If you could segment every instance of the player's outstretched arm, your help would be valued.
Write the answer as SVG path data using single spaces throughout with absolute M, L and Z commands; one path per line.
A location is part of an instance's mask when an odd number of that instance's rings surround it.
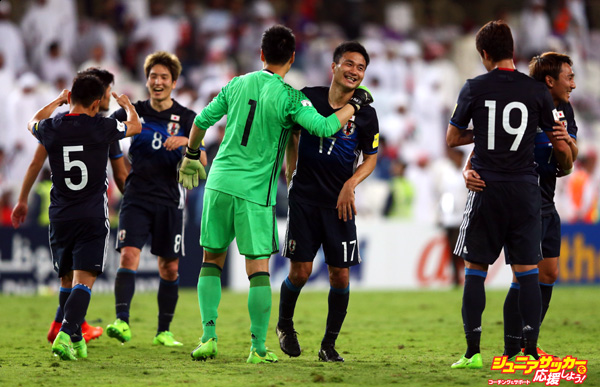
M 286 152 L 285 156 L 286 160 L 286 179 L 288 188 L 291 182 L 294 171 L 295 171 L 298 157 L 298 147 L 300 135 L 300 131 L 293 130 L 291 134 L 286 148 Z
M 184 188 L 191 189 L 197 187 L 199 183 L 199 179 L 206 179 L 206 172 L 200 160 L 201 151 L 199 147 L 206 132 L 206 130 L 202 130 L 194 123 L 190 132 L 187 149 L 179 170 L 179 176 L 178 180 L 180 184 L 182 184 Z
M 117 95 L 114 91 L 112 95 L 115 99 L 121 108 L 125 110 L 128 119 L 124 122 L 127 127 L 126 137 L 130 137 L 141 133 L 142 127 L 139 117 L 134 107 L 126 94 Z
M 69 102 L 69 96 L 70 92 L 65 89 L 60 93 L 58 97 L 38 111 L 36 113 L 29 121 L 27 127 L 29 131 L 33 134 L 33 129 L 35 124 L 44 119 L 49 118 L 56 109 L 60 106 Z
M 28 211 L 28 197 L 32 187 L 47 157 L 47 153 L 44 147 L 39 143 L 33 158 L 27 170 L 23 181 L 18 200 L 11 214 L 11 221 L 14 228 L 17 229 L 25 221 Z

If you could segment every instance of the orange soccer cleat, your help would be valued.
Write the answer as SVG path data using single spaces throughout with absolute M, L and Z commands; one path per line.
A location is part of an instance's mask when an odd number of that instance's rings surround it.
M 60 322 L 53 321 L 48 332 L 47 337 L 48 342 L 53 343 L 60 330 L 62 323 Z
M 83 338 L 85 339 L 86 343 L 101 336 L 103 332 L 103 328 L 99 326 L 95 327 L 88 324 L 85 320 L 81 326 L 81 327 Z

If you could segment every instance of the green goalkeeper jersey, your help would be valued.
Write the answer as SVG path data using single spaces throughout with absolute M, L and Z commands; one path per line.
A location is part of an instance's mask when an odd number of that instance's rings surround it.
M 197 127 L 205 130 L 214 124 L 227 114 L 227 122 L 224 137 L 211 167 L 207 181 L 206 188 L 226 193 L 261 205 L 270 206 L 275 205 L 277 184 L 283 158 L 292 127 L 297 123 L 314 135 L 325 137 L 331 136 L 339 130 L 341 125 L 334 113 L 326 118 L 319 114 L 304 94 L 285 83 L 282 77 L 267 70 L 259 71 L 233 78 L 221 91 L 196 117 L 194 122 Z

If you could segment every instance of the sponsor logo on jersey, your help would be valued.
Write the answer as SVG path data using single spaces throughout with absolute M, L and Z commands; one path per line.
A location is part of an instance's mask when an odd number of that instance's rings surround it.
M 463 254 L 468 254 L 468 251 L 466 246 L 464 246 L 463 250 Z
M 290 240 L 288 244 L 290 252 L 293 253 L 295 251 L 296 245 L 296 241 L 292 239 L 293 240 Z
M 169 120 L 174 121 L 180 121 L 180 116 L 178 115 L 172 114 L 171 117 L 171 119 Z
M 173 136 L 178 132 L 180 128 L 180 124 L 175 122 L 169 122 L 167 126 L 167 133 L 168 131 L 169 135 Z
M 301 100 L 301 104 L 304 106 L 313 106 L 310 100 Z
M 119 229 L 118 237 L 119 241 L 124 241 L 126 236 L 126 231 L 125 229 L 121 229 L 120 231 Z
M 140 123 L 143 124 L 145 124 L 145 121 L 143 117 L 138 118 L 140 119 Z

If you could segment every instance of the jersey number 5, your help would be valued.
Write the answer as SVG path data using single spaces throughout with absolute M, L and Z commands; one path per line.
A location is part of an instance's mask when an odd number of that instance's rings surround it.
M 74 191 L 82 190 L 87 185 L 88 179 L 88 173 L 87 168 L 84 162 L 79 160 L 70 160 L 70 152 L 83 152 L 83 145 L 78 146 L 63 146 L 64 171 L 69 171 L 73 168 L 79 168 L 81 171 L 81 182 L 77 184 L 72 183 L 71 178 L 65 178 L 65 183 L 68 188 Z
M 515 151 L 517 150 L 525 132 L 527 126 L 528 116 L 528 111 L 526 106 L 520 102 L 511 102 L 504 107 L 502 114 L 502 126 L 504 131 L 509 134 L 516 136 L 509 151 Z M 486 100 L 485 105 L 488 109 L 488 150 L 495 150 L 495 135 L 496 113 L 496 101 L 492 100 Z M 521 113 L 521 121 L 518 127 L 511 126 L 510 121 L 510 114 L 513 109 L 518 109 Z

